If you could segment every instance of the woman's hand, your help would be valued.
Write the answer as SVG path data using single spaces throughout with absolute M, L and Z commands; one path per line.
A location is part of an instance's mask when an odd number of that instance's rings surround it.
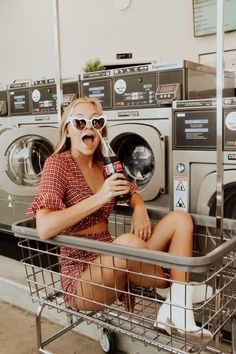
M 135 207 L 134 210 L 132 217 L 131 226 L 131 232 L 145 241 L 146 241 L 150 238 L 152 230 L 151 229 L 151 225 L 149 217 L 146 209 L 144 205 L 140 204 Z
M 113 198 L 120 195 L 123 195 L 129 192 L 129 184 L 124 175 L 120 173 L 116 173 L 108 177 L 104 182 L 104 183 L 99 191 L 100 196 L 101 200 L 104 204 L 108 202 Z

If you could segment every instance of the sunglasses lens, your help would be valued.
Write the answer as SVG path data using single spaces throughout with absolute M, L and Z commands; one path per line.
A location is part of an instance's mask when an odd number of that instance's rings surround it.
M 81 130 L 81 131 L 85 129 L 86 125 L 86 120 L 82 119 L 73 119 L 73 125 L 74 125 L 76 129 Z
M 98 118 L 93 118 L 92 121 L 92 125 L 94 129 L 101 130 L 105 125 L 105 121 L 104 117 L 100 117 Z

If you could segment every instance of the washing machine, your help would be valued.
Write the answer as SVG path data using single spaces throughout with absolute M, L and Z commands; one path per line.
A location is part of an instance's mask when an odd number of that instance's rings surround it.
M 216 148 L 217 138 L 217 123 L 216 100 L 206 100 L 178 101 L 173 104 L 172 126 L 173 130 L 172 140 L 173 144 L 173 209 L 178 210 L 185 210 L 195 214 L 216 217 L 216 211 L 217 153 Z M 222 129 L 223 165 L 224 213 L 224 222 L 230 224 L 230 220 L 225 219 L 236 219 L 236 97 L 223 99 Z M 205 240 L 198 239 L 198 247 L 203 250 L 211 251 L 216 247 L 217 241 L 215 227 L 206 227 L 200 231 L 208 236 Z M 230 239 L 236 236 L 236 229 L 229 230 L 223 229 L 223 239 Z M 227 324 L 224 328 L 226 338 L 231 338 L 231 328 Z M 232 290 L 236 292 L 236 282 L 232 286 Z
M 173 208 L 177 210 L 185 210 L 190 212 L 204 215 L 215 216 L 216 208 L 216 175 L 217 177 L 216 164 L 217 155 L 216 148 L 216 100 L 212 99 L 204 100 L 177 101 L 173 103 L 173 118 L 172 122 L 173 134 L 173 173 L 174 177 L 173 190 Z M 224 98 L 223 111 L 223 130 L 222 134 L 223 146 L 223 168 L 224 190 L 224 218 L 235 219 L 236 215 L 236 98 Z
M 0 184 L 4 194 L 5 206 L 2 211 L 0 222 L 2 229 L 10 231 L 12 223 L 25 218 L 25 214 L 28 207 L 37 192 L 40 179 L 44 163 L 47 157 L 53 153 L 58 135 L 58 119 L 56 103 L 56 88 L 54 80 L 41 80 L 35 82 L 31 85 L 18 84 L 19 87 L 11 87 L 8 92 L 9 122 L 9 129 L 3 132 L 0 136 L 1 149 L 0 154 Z
M 143 198 L 148 209 L 159 209 L 170 210 L 170 201 L 169 188 L 171 172 L 170 171 L 170 130 L 171 108 L 152 108 L 150 109 L 132 109 L 112 111 L 106 111 L 105 113 L 108 119 L 108 138 L 113 149 L 118 156 L 124 167 L 124 171 L 129 180 L 135 182 L 138 186 L 138 191 Z

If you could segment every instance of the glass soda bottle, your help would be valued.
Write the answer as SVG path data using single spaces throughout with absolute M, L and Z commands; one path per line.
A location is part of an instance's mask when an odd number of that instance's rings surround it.
M 111 176 L 112 174 L 119 173 L 123 173 L 123 168 L 122 164 L 119 160 L 119 159 L 111 147 L 107 139 L 107 138 L 102 137 L 101 140 L 102 152 L 104 159 L 105 164 L 103 168 L 107 177 Z M 130 200 L 131 196 L 130 192 L 127 193 L 123 195 L 115 196 L 115 200 L 120 203 L 126 203 Z

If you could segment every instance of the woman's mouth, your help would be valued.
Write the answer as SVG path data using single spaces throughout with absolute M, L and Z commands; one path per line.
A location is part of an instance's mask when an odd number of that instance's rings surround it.
M 87 134 L 83 136 L 82 139 L 85 144 L 89 147 L 91 147 L 93 144 L 94 140 L 94 136 L 91 134 Z

